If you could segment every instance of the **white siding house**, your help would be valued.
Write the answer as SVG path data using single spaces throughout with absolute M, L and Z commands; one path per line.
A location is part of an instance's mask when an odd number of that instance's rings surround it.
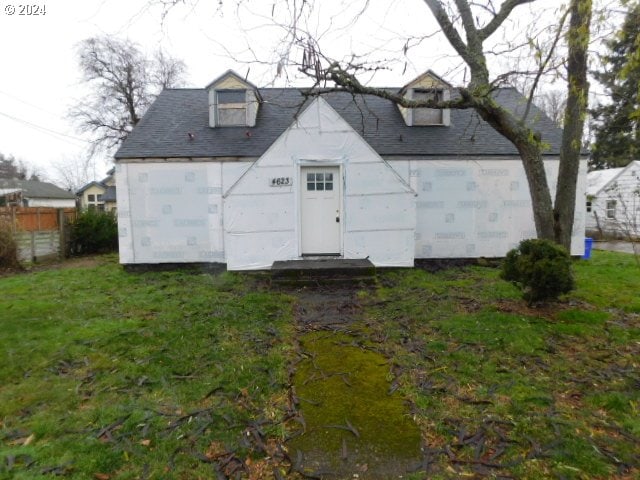
M 596 235 L 612 235 L 625 238 L 632 237 L 640 237 L 640 161 L 636 160 L 631 162 L 625 167 L 593 171 L 588 173 L 587 182 L 587 222 L 586 226 L 589 233 Z
M 0 179 L 0 206 L 5 206 L 9 205 L 29 207 L 70 208 L 75 208 L 76 204 L 75 197 L 73 193 L 56 186 L 50 183 L 32 180 L 4 179 Z
M 121 264 L 217 262 L 232 270 L 268 269 L 276 261 L 332 256 L 348 259 L 368 258 L 377 266 L 413 266 L 415 259 L 502 257 L 522 239 L 536 237 L 527 180 L 515 148 L 469 110 L 408 112 L 381 98 L 366 98 L 337 93 L 307 99 L 297 89 L 259 89 L 230 71 L 203 89 L 176 89 L 163 92 L 116 154 L 116 173 Z M 561 132 L 537 109 L 531 119 L 551 148 L 544 160 L 551 186 L 555 190 Z M 437 95 L 448 98 L 456 91 L 430 71 L 398 91 L 408 96 Z M 586 160 L 581 165 L 571 254 L 583 254 Z M 497 100 L 516 111 L 525 105 L 522 96 L 510 88 L 497 93 Z

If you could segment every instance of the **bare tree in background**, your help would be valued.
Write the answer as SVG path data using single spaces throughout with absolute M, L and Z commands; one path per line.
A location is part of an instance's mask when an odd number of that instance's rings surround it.
M 17 159 L 12 155 L 5 155 L 0 152 L 0 179 L 8 179 L 29 180 L 40 181 L 42 176 L 35 167 L 27 164 L 24 161 Z
M 553 122 L 560 127 L 563 125 L 564 115 L 566 107 L 566 101 L 567 97 L 566 92 L 558 90 L 547 90 L 541 92 L 535 96 L 535 103 Z
M 69 157 L 63 160 L 55 161 L 51 162 L 51 168 L 54 179 L 58 185 L 70 191 L 75 192 L 90 181 L 96 177 L 96 166 L 91 156 L 76 156 L 74 157 Z
M 99 150 L 109 152 L 119 145 L 140 120 L 149 106 L 162 89 L 178 86 L 182 83 L 186 68 L 183 62 L 158 51 L 153 58 L 147 58 L 134 43 L 107 36 L 89 38 L 81 42 L 78 47 L 78 58 L 84 81 L 90 90 L 89 95 L 80 101 L 71 109 L 70 114 L 81 132 L 89 132 L 93 134 L 92 154 Z

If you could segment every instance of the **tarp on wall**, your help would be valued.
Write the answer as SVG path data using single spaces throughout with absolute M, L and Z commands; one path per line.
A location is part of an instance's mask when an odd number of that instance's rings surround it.
M 390 165 L 407 180 L 417 193 L 417 222 L 415 242 L 415 258 L 453 258 L 502 257 L 523 239 L 536 238 L 536 233 L 528 184 L 521 159 L 500 159 L 456 160 L 434 159 L 423 160 L 389 161 Z M 581 162 L 576 195 L 576 207 L 571 249 L 571 255 L 582 255 L 584 248 L 585 214 L 585 187 L 587 164 L 586 160 Z M 553 199 L 555 193 L 559 164 L 559 160 L 545 160 L 545 168 Z
M 120 263 L 174 263 L 225 262 L 225 253 L 222 229 L 222 191 L 227 188 L 250 166 L 248 162 L 221 163 L 217 162 L 178 162 L 174 163 L 124 163 L 116 165 Z
M 268 269 L 275 260 L 290 260 L 300 258 L 301 253 L 300 183 L 301 169 L 307 166 L 338 166 L 342 189 L 341 210 L 341 253 L 344 258 L 369 258 L 376 266 L 413 266 L 415 220 L 415 194 L 405 181 L 391 168 L 325 100 L 319 98 L 314 101 L 251 168 L 224 194 L 224 229 L 227 266 L 230 270 Z M 280 185 L 274 185 L 274 179 L 288 179 Z

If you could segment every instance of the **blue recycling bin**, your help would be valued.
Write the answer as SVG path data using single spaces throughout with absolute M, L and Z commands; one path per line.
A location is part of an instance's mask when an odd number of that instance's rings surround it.
M 584 253 L 581 258 L 584 259 L 590 259 L 591 257 L 591 252 L 593 244 L 593 239 L 589 237 L 585 237 L 585 246 Z

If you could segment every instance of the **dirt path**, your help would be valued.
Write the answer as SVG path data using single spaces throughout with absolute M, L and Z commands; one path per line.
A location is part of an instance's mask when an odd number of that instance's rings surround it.
M 299 409 L 301 429 L 287 445 L 296 471 L 313 478 L 344 478 L 379 479 L 401 478 L 421 465 L 421 438 L 419 430 L 411 418 L 408 406 L 389 382 L 391 367 L 389 360 L 364 341 L 362 335 L 350 335 L 356 330 L 364 328 L 361 323 L 362 315 L 358 302 L 356 288 L 336 287 L 320 287 L 296 291 L 299 357 L 293 378 L 293 395 Z

